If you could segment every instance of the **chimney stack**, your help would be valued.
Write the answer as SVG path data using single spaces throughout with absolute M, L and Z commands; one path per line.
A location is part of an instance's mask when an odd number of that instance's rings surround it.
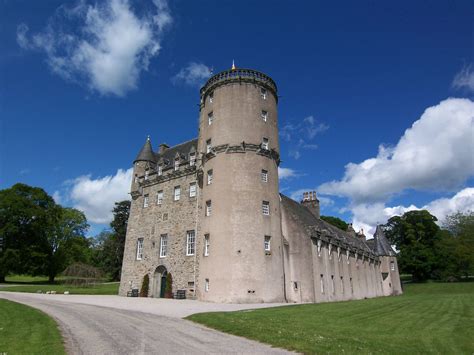
M 159 145 L 159 154 L 163 154 L 162 153 L 169 148 L 169 146 L 165 143 L 163 143 Z
M 307 208 L 316 218 L 320 218 L 320 209 L 319 200 L 318 200 L 316 195 L 316 191 L 311 191 L 307 192 L 303 192 L 303 199 L 300 203 Z

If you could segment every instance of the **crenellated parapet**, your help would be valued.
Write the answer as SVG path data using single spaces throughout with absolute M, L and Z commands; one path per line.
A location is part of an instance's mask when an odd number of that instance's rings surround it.
M 251 83 L 260 85 L 272 93 L 278 102 L 277 87 L 274 81 L 267 75 L 258 71 L 250 69 L 230 69 L 232 70 L 223 71 L 211 77 L 201 89 L 200 91 L 201 99 L 201 106 L 205 101 L 208 94 L 214 91 L 217 87 L 231 83 Z

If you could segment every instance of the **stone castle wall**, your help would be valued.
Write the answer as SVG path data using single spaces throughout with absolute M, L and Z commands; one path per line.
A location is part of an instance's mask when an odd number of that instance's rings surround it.
M 188 298 L 193 298 L 196 284 L 196 276 L 198 271 L 197 246 L 194 255 L 186 256 L 186 231 L 196 230 L 195 234 L 197 239 L 196 212 L 198 197 L 189 197 L 189 184 L 198 180 L 194 171 L 159 183 L 152 183 L 144 187 L 141 195 L 132 200 L 126 240 L 119 295 L 125 295 L 132 287 L 140 288 L 145 274 L 149 274 L 150 280 L 149 296 L 154 297 L 159 296 L 155 271 L 161 264 L 173 276 L 173 292 L 179 289 L 186 289 Z M 160 258 L 160 237 L 163 233 L 168 235 L 168 251 L 166 257 Z M 136 260 L 137 238 L 144 238 L 143 255 L 142 260 Z M 181 195 L 179 201 L 174 201 L 174 186 L 181 186 Z M 157 205 L 157 194 L 160 190 L 164 192 L 164 197 L 161 205 Z M 149 195 L 149 207 L 143 207 L 144 195 Z M 154 179 L 152 174 L 150 180 Z

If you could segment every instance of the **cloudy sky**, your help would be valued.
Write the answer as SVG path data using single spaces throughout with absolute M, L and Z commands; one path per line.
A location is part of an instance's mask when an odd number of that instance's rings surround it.
M 260 70 L 273 77 L 279 88 L 279 118 L 281 151 L 280 190 L 295 199 L 300 199 L 303 191 L 316 190 L 321 201 L 323 214 L 341 217 L 370 233 L 377 223 L 383 223 L 392 215 L 419 208 L 426 208 L 442 220 L 447 214 L 474 209 L 474 72 L 472 15 L 474 8 L 472 1 L 322 2 L 309 1 L 291 2 L 149 0 L 57 1 L 3 1 L 0 6 L 2 29 L 0 33 L 0 189 L 20 182 L 42 187 L 60 203 L 83 210 L 93 225 L 91 234 L 97 233 L 110 221 L 113 202 L 128 198 L 132 161 L 149 134 L 155 147 L 163 141 L 171 145 L 196 137 L 197 131 L 199 87 L 213 73 L 228 69 L 235 58 L 236 66 Z

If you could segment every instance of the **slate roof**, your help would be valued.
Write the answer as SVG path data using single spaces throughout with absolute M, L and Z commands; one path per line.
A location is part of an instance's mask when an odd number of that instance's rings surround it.
M 134 159 L 134 163 L 138 161 L 154 161 L 155 157 L 152 147 L 151 142 L 149 137 L 148 137 L 144 145 L 138 154 L 135 160 Z
M 172 147 L 168 148 L 161 154 L 153 151 L 149 137 L 146 142 L 137 156 L 134 162 L 139 161 L 147 161 L 152 162 L 156 164 L 164 164 L 163 168 L 171 167 L 175 159 L 177 154 L 178 154 L 183 161 L 187 161 L 189 157 L 189 153 L 193 151 L 197 151 L 198 138 L 197 138 L 184 142 Z
M 376 227 L 376 231 L 374 235 L 373 244 L 373 249 L 378 255 L 389 256 L 393 255 L 395 253 L 394 252 L 388 240 L 385 235 L 383 228 L 379 225 Z
M 328 223 L 321 219 L 317 218 L 304 206 L 284 195 L 280 193 L 282 205 L 285 209 L 293 218 L 297 220 L 311 238 L 318 238 L 336 245 L 347 248 L 355 252 L 375 255 L 374 251 L 368 246 L 366 242 Z
M 157 151 L 155 154 L 155 163 L 163 163 L 165 168 L 172 165 L 172 163 L 175 159 L 178 152 L 181 159 L 185 161 L 189 159 L 189 153 L 192 151 L 197 151 L 198 139 L 196 138 L 191 140 L 184 142 L 172 147 L 168 148 L 160 155 Z

